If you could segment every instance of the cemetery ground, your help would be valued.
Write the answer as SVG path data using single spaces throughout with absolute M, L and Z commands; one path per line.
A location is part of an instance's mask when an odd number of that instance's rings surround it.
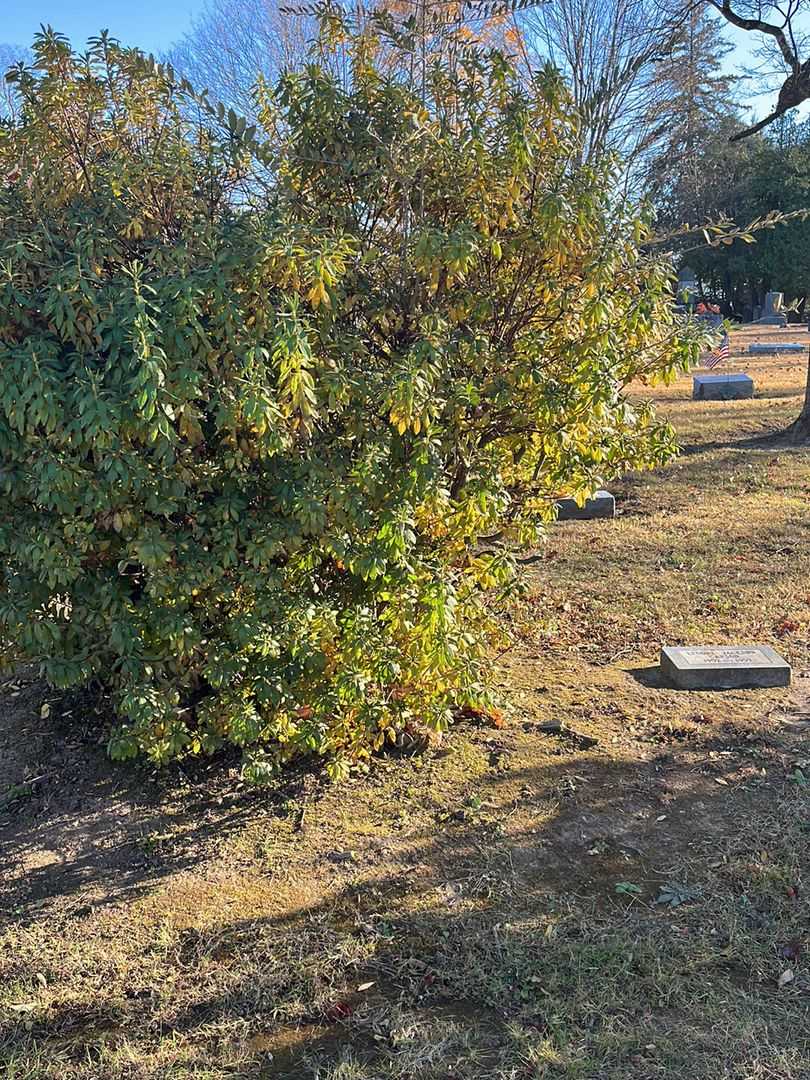
M 222 761 L 156 774 L 112 766 L 104 757 L 98 721 L 86 699 L 58 697 L 25 673 L 5 682 L 0 721 L 0 1062 L 8 1079 L 314 1077 L 324 1080 L 565 1078 L 569 1080 L 810 1079 L 810 453 L 776 437 L 799 412 L 805 357 L 761 357 L 743 366 L 739 351 L 748 341 L 810 337 L 800 328 L 733 335 L 732 365 L 755 378 L 754 400 L 691 402 L 691 377 L 653 391 L 680 434 L 685 453 L 666 468 L 616 483 L 617 520 L 559 524 L 529 574 L 526 595 L 504 616 L 513 641 L 497 662 L 505 716 L 470 718 L 419 757 L 381 756 L 366 776 L 334 789 L 302 770 L 268 793 L 246 791 Z M 668 690 L 656 674 L 659 647 L 681 643 L 770 643 L 794 664 L 791 689 L 705 693 Z

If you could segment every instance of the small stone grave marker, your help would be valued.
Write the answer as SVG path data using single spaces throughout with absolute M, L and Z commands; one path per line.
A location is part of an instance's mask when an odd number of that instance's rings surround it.
M 660 664 L 661 672 L 672 684 L 681 689 L 712 690 L 776 687 L 789 686 L 791 679 L 791 666 L 770 647 L 765 645 L 747 646 L 714 646 L 666 647 L 661 650 Z
M 728 400 L 752 398 L 754 393 L 754 384 L 752 378 L 744 373 L 710 375 L 706 374 L 693 376 L 693 399 L 700 400 Z
M 753 343 L 749 344 L 748 350 L 750 354 L 759 355 L 783 353 L 805 353 L 809 347 L 805 344 L 794 342 L 773 342 L 771 343 Z
M 557 504 L 557 520 L 587 520 L 601 518 L 615 518 L 615 498 L 611 493 L 603 489 L 598 489 L 593 497 L 586 500 L 583 506 L 579 506 L 575 499 L 567 498 L 560 500 Z
M 677 285 L 677 295 L 687 305 L 694 303 L 695 298 L 698 294 L 698 284 L 694 272 L 690 267 L 683 267 L 679 273 Z
M 782 311 L 783 297 L 783 293 L 773 292 L 768 292 L 765 297 L 764 309 L 761 316 L 757 321 L 761 324 L 768 325 L 783 326 L 787 326 L 787 315 Z

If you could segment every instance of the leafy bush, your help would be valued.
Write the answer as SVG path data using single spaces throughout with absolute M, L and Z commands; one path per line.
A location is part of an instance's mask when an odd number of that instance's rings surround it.
M 2 472 L 0 629 L 17 654 L 37 661 L 50 683 L 65 688 L 100 678 L 113 691 L 120 720 L 109 747 L 117 759 L 144 754 L 158 762 L 231 744 L 244 748 L 246 775 L 256 780 L 301 752 L 323 755 L 337 777 L 412 720 L 444 728 L 456 709 L 485 697 L 488 593 L 512 580 L 514 545 L 534 540 L 560 494 L 583 494 L 621 471 L 660 464 L 673 450 L 672 433 L 622 394 L 631 379 L 665 376 L 692 358 L 695 346 L 671 313 L 669 267 L 642 249 L 647 227 L 634 208 L 617 197 L 611 166 L 579 168 L 577 123 L 557 74 L 545 72 L 526 88 L 505 56 L 378 19 L 354 35 L 330 13 L 310 67 L 257 90 L 262 129 L 256 133 L 147 59 L 101 37 L 82 58 L 53 32 L 37 37 L 34 69 L 14 72 L 22 118 L 0 132 L 0 441 Z

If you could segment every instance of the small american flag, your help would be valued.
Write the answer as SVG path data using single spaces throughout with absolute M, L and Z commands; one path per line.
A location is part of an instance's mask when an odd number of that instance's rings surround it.
M 721 342 L 717 348 L 710 353 L 708 355 L 704 362 L 704 367 L 710 370 L 714 368 L 723 361 L 728 361 L 730 354 L 730 341 L 728 333 L 725 333 Z

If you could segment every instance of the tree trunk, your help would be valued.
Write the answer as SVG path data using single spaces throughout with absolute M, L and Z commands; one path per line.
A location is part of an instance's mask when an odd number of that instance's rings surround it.
M 803 407 L 799 416 L 789 429 L 789 433 L 793 442 L 800 443 L 810 442 L 810 350 L 808 356 L 807 377 Z

